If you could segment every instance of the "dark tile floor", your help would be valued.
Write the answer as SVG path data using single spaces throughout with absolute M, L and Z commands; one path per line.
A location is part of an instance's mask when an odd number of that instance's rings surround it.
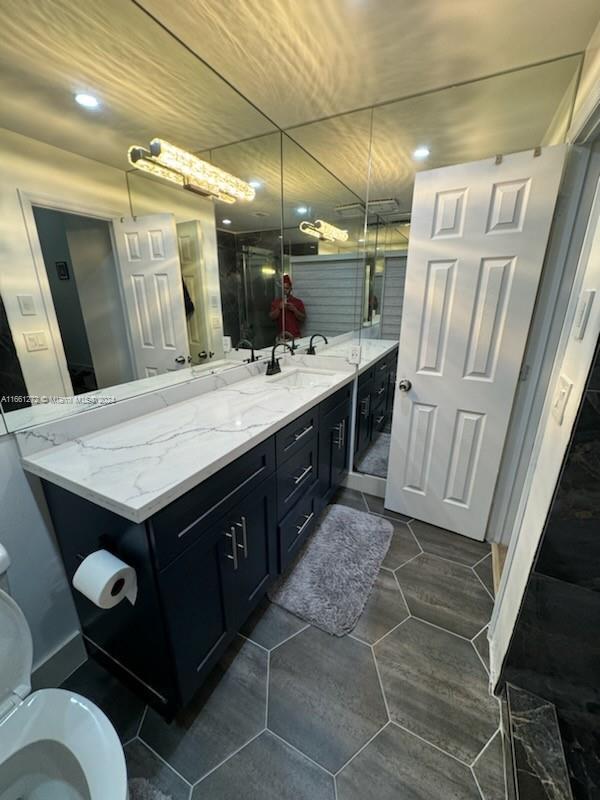
M 331 637 L 266 601 L 252 616 L 195 701 L 169 725 L 92 662 L 87 662 L 66 684 L 95 700 L 113 721 L 124 743 L 130 778 L 143 777 L 172 800 L 363 800 L 371 796 L 380 800 L 505 800 L 505 783 L 498 702 L 489 695 L 487 628 L 492 606 L 489 546 L 392 513 L 395 534 L 372 594 L 353 633 L 343 638 Z M 381 500 L 345 489 L 334 500 L 365 512 L 388 516 Z

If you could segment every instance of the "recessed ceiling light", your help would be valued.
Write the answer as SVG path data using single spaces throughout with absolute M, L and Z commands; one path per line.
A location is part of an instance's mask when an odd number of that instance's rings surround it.
M 88 109 L 97 109 L 99 106 L 99 100 L 94 96 L 90 94 L 84 93 L 77 93 L 75 96 L 75 101 L 80 105 Z
M 249 185 L 255 189 L 258 189 L 262 187 L 262 182 L 258 180 L 254 179 L 249 181 Z
M 413 153 L 413 157 L 416 159 L 421 160 L 426 158 L 430 155 L 430 151 L 428 147 L 424 146 L 419 146 Z
M 226 218 L 222 220 L 222 224 L 226 225 L 230 225 L 232 222 L 231 220 Z
M 358 241 L 360 243 L 364 243 L 365 241 L 365 239 L 363 238 L 359 238 Z
M 305 214 L 308 212 L 308 208 L 305 206 L 301 206 L 296 208 L 296 212 L 299 214 Z

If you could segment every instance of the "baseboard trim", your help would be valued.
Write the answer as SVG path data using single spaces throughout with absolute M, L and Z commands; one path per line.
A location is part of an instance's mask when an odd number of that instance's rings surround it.
M 73 636 L 33 670 L 31 681 L 33 690 L 60 686 L 72 673 L 87 660 L 88 656 L 81 633 L 77 631 Z

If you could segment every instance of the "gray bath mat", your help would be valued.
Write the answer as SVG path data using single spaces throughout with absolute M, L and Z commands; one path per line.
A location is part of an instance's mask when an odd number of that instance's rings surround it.
M 389 456 L 391 441 L 391 434 L 381 433 L 373 444 L 369 448 L 358 463 L 356 467 L 357 471 L 385 478 L 387 476 Z
M 171 797 L 166 795 L 161 791 L 153 787 L 147 779 L 143 778 L 136 778 L 129 781 L 128 785 L 129 791 L 129 800 L 171 800 Z
M 302 619 L 333 635 L 343 636 L 353 629 L 371 592 L 383 560 L 388 550 L 394 527 L 389 521 L 342 505 L 331 505 L 325 511 L 314 534 L 298 556 L 289 574 L 283 577 L 268 594 L 271 600 Z

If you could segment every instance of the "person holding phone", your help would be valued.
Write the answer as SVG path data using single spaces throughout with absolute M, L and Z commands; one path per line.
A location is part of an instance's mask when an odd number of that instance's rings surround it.
M 301 323 L 306 319 L 306 312 L 304 304 L 302 300 L 292 294 L 292 282 L 289 274 L 284 274 L 282 279 L 283 287 L 283 298 L 277 298 L 271 303 L 270 318 L 277 323 L 278 331 L 279 336 L 283 337 L 287 334 L 291 336 L 295 339 L 301 337 Z

